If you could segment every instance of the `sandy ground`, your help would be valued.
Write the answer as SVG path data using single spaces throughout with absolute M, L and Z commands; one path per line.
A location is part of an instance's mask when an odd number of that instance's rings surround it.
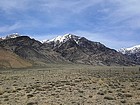
M 45 68 L 24 69 L 0 70 L 0 105 L 140 105 L 140 74 L 139 67 L 96 67 L 85 65 L 52 65 Z

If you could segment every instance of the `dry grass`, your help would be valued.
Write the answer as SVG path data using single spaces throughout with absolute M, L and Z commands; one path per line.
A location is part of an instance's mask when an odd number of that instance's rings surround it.
M 0 88 L 0 104 L 3 105 L 106 105 L 122 105 L 120 104 L 129 105 L 134 104 L 139 105 L 140 101 L 140 83 L 140 74 L 139 67 L 97 67 L 86 65 L 58 64 L 47 64 L 49 65 L 45 68 L 23 69 L 1 70 L 0 73 L 0 86 L 3 88 Z
M 0 87 L 0 95 L 3 95 L 4 94 L 4 90 L 3 87 Z

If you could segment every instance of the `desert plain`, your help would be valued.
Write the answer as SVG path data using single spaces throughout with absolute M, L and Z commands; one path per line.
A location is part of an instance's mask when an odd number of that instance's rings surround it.
M 45 67 L 39 67 L 20 69 L 0 69 L 0 105 L 140 105 L 140 66 L 129 66 L 131 67 L 124 66 L 94 66 L 90 65 L 72 64 L 49 64 Z

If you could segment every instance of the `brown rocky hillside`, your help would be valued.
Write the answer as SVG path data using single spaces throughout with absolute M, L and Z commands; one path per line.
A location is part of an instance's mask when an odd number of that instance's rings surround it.
M 30 67 L 33 65 L 29 62 L 28 62 L 25 60 L 21 58 L 17 55 L 12 52 L 1 47 L 0 48 L 0 68 L 23 68 Z

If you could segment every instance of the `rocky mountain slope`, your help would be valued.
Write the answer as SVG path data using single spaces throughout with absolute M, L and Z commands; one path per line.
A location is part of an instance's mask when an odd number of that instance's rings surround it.
M 118 51 L 126 55 L 127 56 L 131 59 L 132 59 L 137 62 L 140 62 L 140 45 L 138 45 L 128 48 L 123 48 Z
M 124 54 L 134 54 L 140 52 L 140 45 L 138 45 L 128 48 L 123 48 L 118 51 L 122 52 Z
M 25 60 L 20 57 L 12 52 L 9 51 L 1 47 L 0 48 L 0 68 L 22 68 L 31 67 L 32 65 L 32 63 Z
M 13 34 L 6 38 L 1 40 L 0 42 L 0 46 L 5 49 L 14 53 L 22 58 L 33 62 L 33 65 L 46 65 L 46 63 L 77 63 L 95 65 L 132 65 L 137 64 L 137 63 L 128 57 L 117 51 L 109 48 L 99 42 L 94 42 L 89 40 L 85 38 L 70 34 L 67 34 L 63 36 L 59 36 L 51 40 L 48 40 L 42 43 L 41 42 L 34 39 L 32 39 L 28 36 L 21 36 L 18 34 Z
M 10 34 L 4 37 L 0 37 L 0 41 L 13 38 L 16 38 L 20 36 L 21 35 L 17 33 L 14 33 Z
M 50 49 L 47 49 L 46 45 L 44 45 L 40 42 L 27 36 L 19 36 L 19 37 L 7 39 L 2 41 L 0 41 L 0 45 L 4 47 L 3 48 L 7 49 L 13 52 L 23 58 L 34 62 L 35 66 L 37 64 L 41 65 L 45 65 L 45 63 L 51 63 L 49 62 L 53 63 L 60 62 L 60 63 L 65 61 L 65 59 L 64 58 L 60 56 L 61 55 L 55 52 Z
M 95 65 L 129 65 L 134 64 L 133 60 L 128 59 L 127 57 L 113 49 L 111 49 L 105 46 L 99 42 L 94 42 L 87 39 L 83 37 L 80 37 L 75 35 L 69 34 L 67 34 L 63 36 L 57 36 L 59 37 L 47 41 L 43 43 L 48 45 L 50 49 L 52 49 L 60 54 L 61 54 L 61 56 L 70 61 L 76 63 L 90 64 Z

